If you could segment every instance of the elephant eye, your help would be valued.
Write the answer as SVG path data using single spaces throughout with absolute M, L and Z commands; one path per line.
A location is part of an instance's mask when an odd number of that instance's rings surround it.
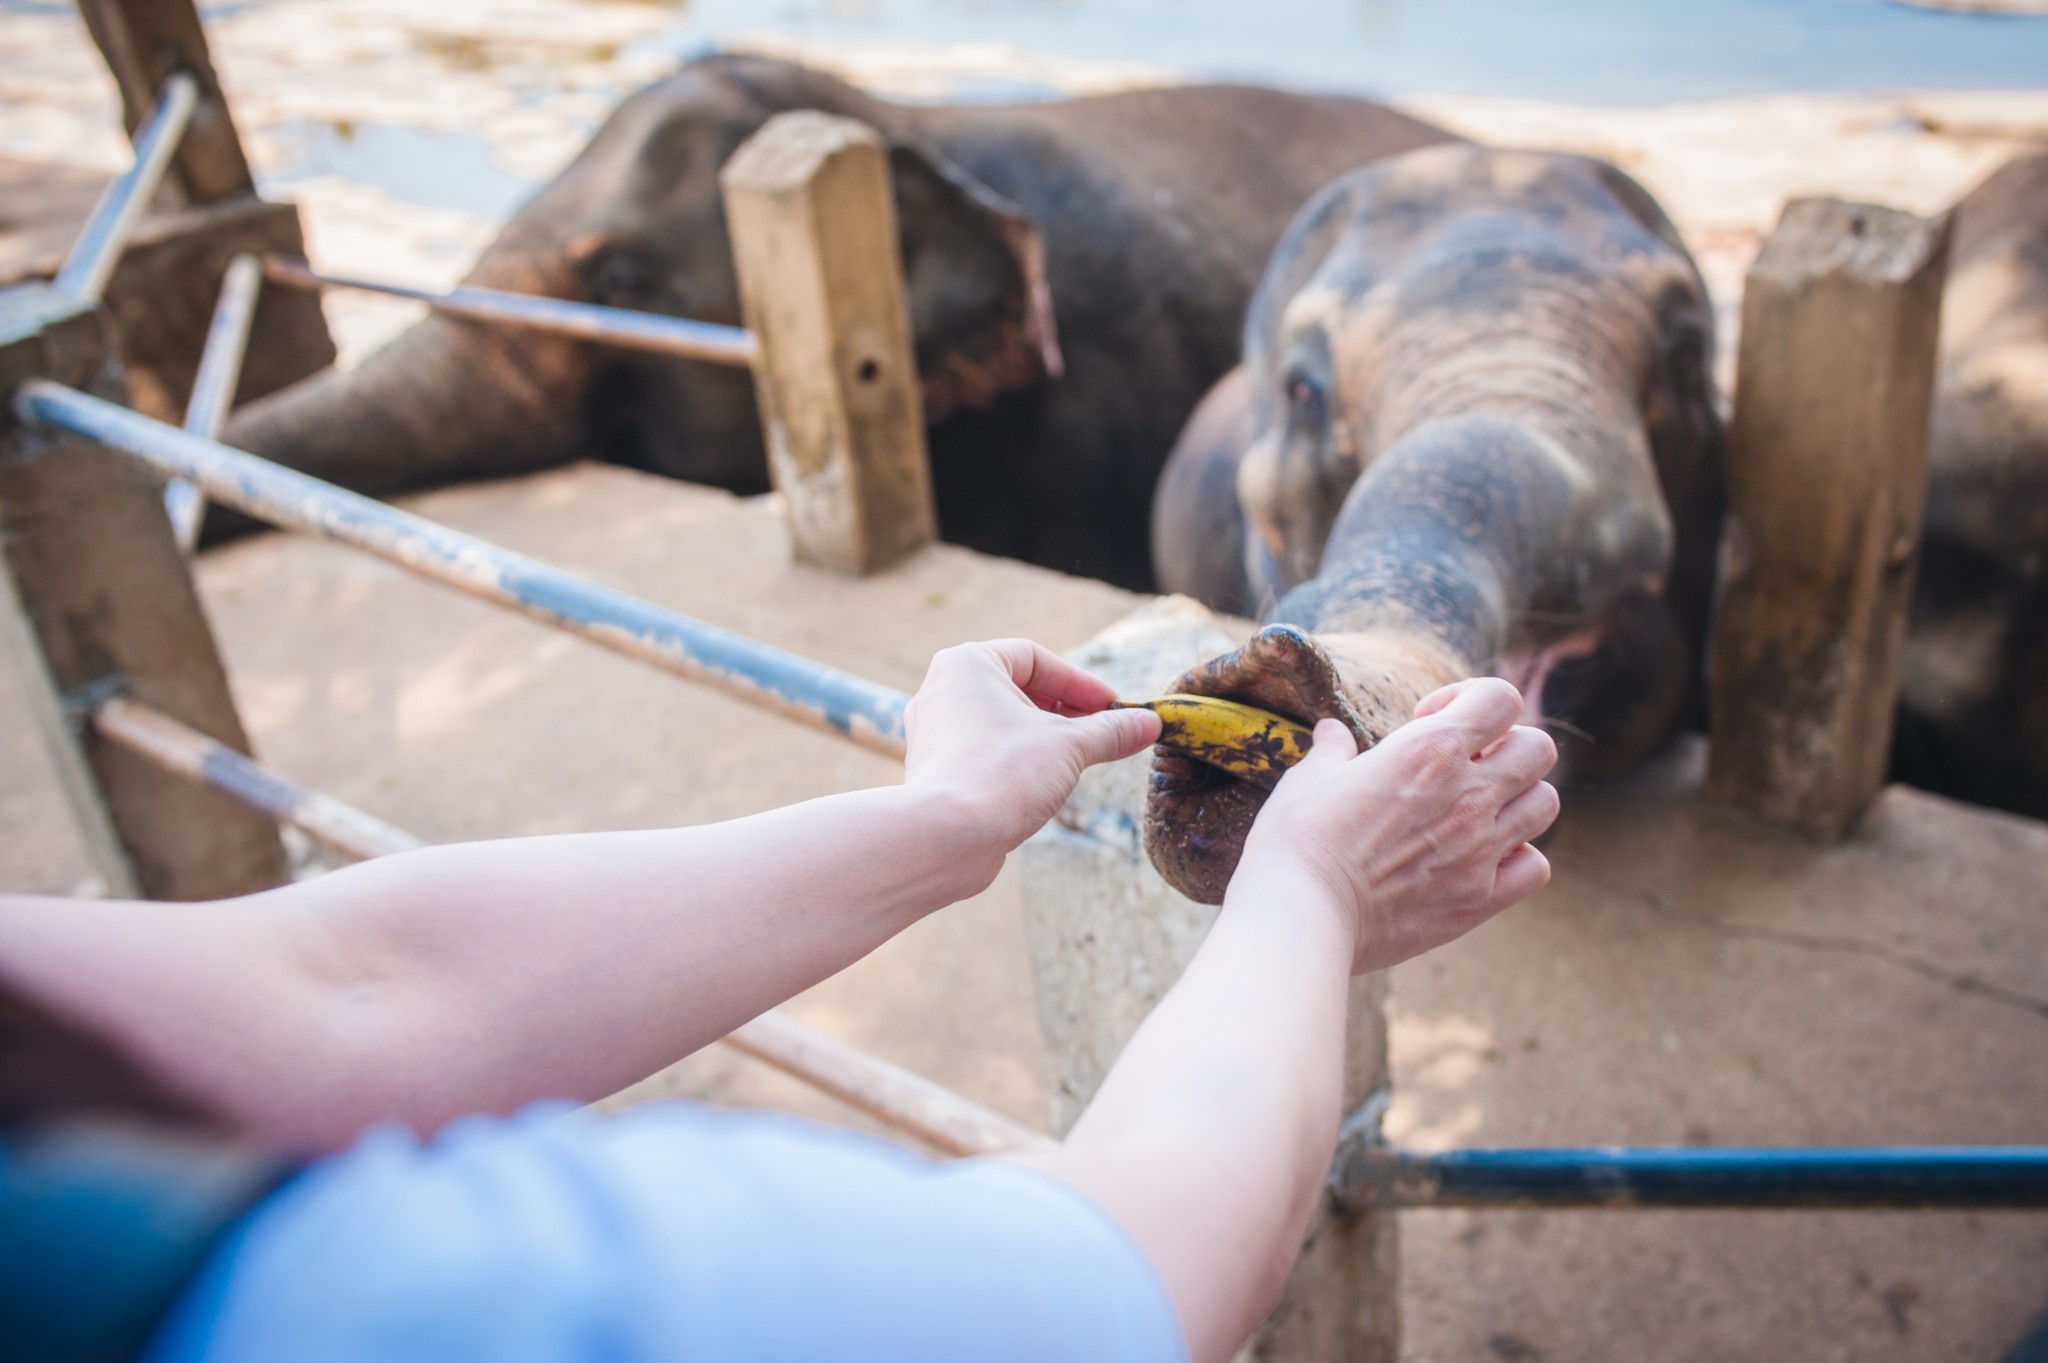
M 617 307 L 642 307 L 650 300 L 652 279 L 646 267 L 626 251 L 613 247 L 604 251 L 588 268 L 589 289 L 594 301 Z
M 1305 371 L 1293 370 L 1286 378 L 1285 389 L 1290 411 L 1290 419 L 1301 424 L 1321 424 L 1326 411 L 1326 395 L 1322 383 Z

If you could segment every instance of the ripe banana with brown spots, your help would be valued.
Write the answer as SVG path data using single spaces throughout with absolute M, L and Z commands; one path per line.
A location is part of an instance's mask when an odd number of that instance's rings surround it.
M 1275 713 L 1227 699 L 1191 694 L 1171 694 L 1143 702 L 1117 702 L 1118 708 L 1147 708 L 1158 714 L 1163 724 L 1159 743 L 1244 780 L 1270 790 L 1285 771 L 1308 754 L 1312 745 L 1312 729 Z

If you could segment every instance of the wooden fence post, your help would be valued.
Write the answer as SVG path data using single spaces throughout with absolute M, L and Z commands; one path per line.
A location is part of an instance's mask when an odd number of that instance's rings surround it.
M 200 84 L 199 101 L 173 164 L 172 177 L 189 205 L 203 205 L 254 194 L 254 182 L 211 62 L 202 28 L 193 0 L 80 0 L 80 11 L 119 88 L 123 101 L 125 126 L 132 135 L 155 104 L 163 80 L 177 69 L 191 73 Z
M 1054 1082 L 1052 1128 L 1062 1134 L 1072 1125 L 1137 1027 L 1181 974 L 1216 917 L 1216 907 L 1195 904 L 1164 883 L 1142 850 L 1137 833 L 1149 774 L 1147 762 L 1131 761 L 1090 768 L 1067 805 L 1062 821 L 1092 833 L 1052 824 L 1021 848 L 1019 868 L 1039 1016 Z M 1281 1301 L 1247 1346 L 1245 1357 L 1269 1363 L 1396 1363 L 1400 1346 L 1398 1221 L 1392 1211 L 1342 1208 L 1323 1197 Z M 1141 608 L 1068 656 L 1129 696 L 1158 695 L 1185 668 L 1241 644 L 1250 625 L 1218 620 L 1186 598 L 1165 598 Z M 1352 981 L 1344 1105 L 1361 1137 L 1371 1139 L 1390 1092 L 1383 976 Z
M 215 898 L 283 884 L 289 867 L 274 823 L 221 794 L 195 787 L 94 736 L 84 721 L 97 699 L 125 693 L 242 752 L 249 750 L 200 601 L 163 509 L 160 483 L 132 460 L 90 442 L 27 428 L 8 407 L 0 409 L 0 643 L 7 645 L 94 861 L 111 894 L 168 899 Z M 43 377 L 118 398 L 103 315 L 41 284 L 0 291 L 0 396 L 30 377 Z
M 80 0 L 81 13 L 122 94 L 125 125 L 132 135 L 154 106 L 165 77 L 175 71 L 189 72 L 199 83 L 199 100 L 166 178 L 181 192 L 185 210 L 154 216 L 143 224 L 108 285 L 106 301 L 115 325 L 131 400 L 137 409 L 174 425 L 181 421 L 193 373 L 226 265 L 236 254 L 274 252 L 303 257 L 304 240 L 296 205 L 261 201 L 208 53 L 204 32 L 192 0 Z M 251 401 L 331 365 L 336 354 L 317 294 L 272 289 L 261 299 L 252 325 L 239 401 Z
M 797 557 L 849 574 L 885 567 L 936 536 L 936 523 L 886 154 L 878 135 L 864 124 L 814 111 L 795 111 L 774 117 L 731 157 L 722 173 L 725 208 L 746 323 L 757 339 L 756 390 L 773 480 L 784 499 Z
M 1809 198 L 1790 203 L 1747 277 L 1729 458 L 1731 554 L 1712 652 L 1710 788 L 1717 796 L 1803 834 L 1832 842 L 1848 833 L 1880 789 L 1887 771 L 1908 606 L 1921 528 L 1927 437 L 1949 222 L 1878 207 Z

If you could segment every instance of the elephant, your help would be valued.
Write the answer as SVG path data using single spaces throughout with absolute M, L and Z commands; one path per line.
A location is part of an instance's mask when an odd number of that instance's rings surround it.
M 886 139 L 941 537 L 975 549 L 1141 589 L 1153 584 L 1147 518 L 1153 487 L 1187 412 L 1235 359 L 1237 329 L 1262 265 L 1293 209 L 1333 175 L 1379 157 L 1451 140 L 1447 133 L 1372 102 L 1230 86 L 1182 86 L 1017 106 L 907 106 L 880 101 L 822 73 L 781 61 L 729 54 L 699 60 L 626 100 L 567 169 L 520 209 L 478 261 L 467 283 L 738 325 L 741 314 L 717 177 L 724 160 L 776 112 L 810 108 L 865 121 Z M 381 496 L 594 457 L 751 495 L 769 486 L 752 382 L 743 371 L 435 315 L 347 373 L 328 372 L 236 412 L 226 442 L 360 492 Z M 210 519 L 208 540 L 246 528 L 231 512 Z
M 1242 365 L 1207 394 L 1174 450 L 1154 501 L 1154 544 L 1161 586 L 1264 621 L 1244 647 L 1192 669 L 1172 689 L 1245 701 L 1302 721 L 1341 718 L 1363 749 L 1406 720 L 1421 696 L 1459 678 L 1498 672 L 1522 688 L 1526 721 L 1552 729 L 1564 779 L 1603 780 L 1636 766 L 1701 712 L 1702 660 L 1724 514 L 1724 433 L 1710 378 L 1713 314 L 1702 278 L 1670 222 L 1647 192 L 1617 168 L 1590 157 L 1445 144 L 1385 159 L 1336 180 L 1298 211 L 1268 263 L 1245 320 Z M 1162 746 L 1155 752 L 1143 828 L 1148 854 L 1167 881 L 1198 902 L 1218 903 L 1266 790 Z
M 1928 453 L 1928 488 L 1893 747 L 1895 776 L 1938 793 L 2048 818 L 2048 151 L 2008 162 L 1962 199 L 1954 211 Z

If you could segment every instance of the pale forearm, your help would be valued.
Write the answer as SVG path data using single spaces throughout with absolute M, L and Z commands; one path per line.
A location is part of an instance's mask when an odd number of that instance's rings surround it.
M 849 964 L 924 914 L 979 889 L 1000 863 L 1000 852 L 939 801 L 898 786 L 840 796 L 712 827 L 658 832 L 580 835 L 432 848 L 220 906 L 100 905 L 30 915 L 32 931 L 6 948 L 8 973 L 246 1127 L 299 1146 L 332 1147 L 374 1120 L 399 1120 L 426 1130 L 466 1111 L 504 1110 L 542 1096 L 593 1099 L 647 1074 Z
M 1086 1193 L 1132 1234 L 1157 1266 L 1180 1310 L 1196 1360 L 1227 1358 L 1269 1307 L 1300 1244 L 1332 1152 L 1340 1113 L 1350 939 L 1341 914 L 1318 888 L 1298 878 L 1240 878 L 1204 945 L 1182 978 L 1140 1029 L 1059 1151 L 1026 1159 Z
M 448 1112 L 502 1108 L 541 1094 L 589 1099 L 604 1095 L 697 1048 L 848 965 L 926 914 L 982 888 L 1000 865 L 1001 851 L 910 788 L 892 787 L 838 796 L 717 826 L 664 832 L 590 835 L 441 849 L 410 867 L 391 865 L 396 883 L 367 895 L 350 887 L 347 903 L 315 903 L 322 938 L 345 937 L 338 954 L 401 963 L 378 993 L 357 1000 L 363 1028 L 419 1027 L 450 1071 L 464 1076 L 462 1091 L 437 1095 Z M 304 887 L 316 899 L 329 882 Z

